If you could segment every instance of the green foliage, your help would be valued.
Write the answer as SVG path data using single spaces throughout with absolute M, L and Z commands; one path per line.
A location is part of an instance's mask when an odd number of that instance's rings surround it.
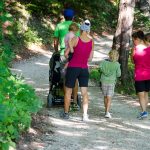
M 150 25 L 150 21 L 149 16 L 145 16 L 140 10 L 136 9 L 135 10 L 135 18 L 133 23 L 133 27 L 136 29 L 143 28 L 144 31 L 148 31 L 149 33 Z
M 129 57 L 128 64 L 128 75 L 126 83 L 125 81 L 126 85 L 122 85 L 120 80 L 117 81 L 116 90 L 117 92 L 123 94 L 128 95 L 135 96 L 136 94 L 134 86 L 134 67 L 133 63 L 132 63 L 130 58 Z
M 42 107 L 42 103 L 40 99 L 36 96 L 34 89 L 30 86 L 26 84 L 22 83 L 24 82 L 12 75 L 11 71 L 10 71 L 8 66 L 12 59 L 14 55 L 10 46 L 7 41 L 6 37 L 12 37 L 14 36 L 9 36 L 11 32 L 7 32 L 7 36 L 4 37 L 5 33 L 4 30 L 6 30 L 2 28 L 3 24 L 7 21 L 12 21 L 9 14 L 5 12 L 4 7 L 4 1 L 0 1 L 0 14 L 1 12 L 0 21 L 0 52 L 0 150 L 9 150 L 10 145 L 14 147 L 15 145 L 14 141 L 18 138 L 21 132 L 26 130 L 30 127 L 31 119 L 31 114 L 36 112 Z M 9 31 L 10 31 L 10 29 L 6 29 Z
M 96 68 L 94 68 L 90 70 L 90 79 L 95 80 L 93 81 L 99 82 L 100 80 L 100 78 L 101 74 L 100 69 Z

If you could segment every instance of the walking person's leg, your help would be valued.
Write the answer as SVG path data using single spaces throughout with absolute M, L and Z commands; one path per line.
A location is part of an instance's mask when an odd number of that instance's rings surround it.
M 110 112 L 111 102 L 112 97 L 114 94 L 115 84 L 102 84 L 102 91 L 104 96 L 104 100 L 105 112 L 105 117 L 107 118 L 111 118 L 111 116 L 109 112 Z
M 73 89 L 73 101 L 76 105 L 77 104 L 77 100 L 78 90 L 78 80 L 76 80 L 75 85 L 75 87 Z
M 104 101 L 105 109 L 105 113 L 110 111 L 111 103 L 111 97 L 109 96 L 104 96 Z
M 146 106 L 147 100 L 145 98 L 146 94 L 145 96 L 145 92 L 138 92 L 138 96 L 140 105 L 142 110 L 142 112 L 146 111 Z
M 110 112 L 111 102 L 111 96 L 104 96 L 104 100 L 105 112 L 105 117 L 107 118 L 111 118 L 111 116 L 109 112 Z
M 89 75 L 88 68 L 84 68 L 86 69 L 80 69 L 80 73 L 78 77 L 79 85 L 81 88 L 81 93 L 83 100 L 82 106 L 83 110 L 83 121 L 89 121 L 88 116 L 88 112 L 87 114 L 88 108 L 88 103 L 89 99 L 88 94 L 88 85 Z
M 81 93 L 83 100 L 83 105 L 82 103 L 83 111 L 83 121 L 88 121 L 88 112 L 87 114 L 88 110 L 88 103 L 89 99 L 87 89 L 87 87 L 81 87 Z
M 147 108 L 149 100 L 148 93 L 149 92 L 145 92 L 145 102 L 146 108 Z
M 88 101 L 89 97 L 88 99 L 87 87 L 81 87 L 81 93 L 83 100 L 83 107 L 82 105 L 83 109 L 83 114 L 87 115 L 88 107 Z
M 72 88 L 65 87 L 65 91 L 64 104 L 64 111 L 65 113 L 69 113 L 70 101 L 71 100 Z
M 65 119 L 69 119 L 69 110 L 71 98 L 72 90 L 74 88 L 77 74 L 77 70 L 73 68 L 67 68 L 67 70 L 65 78 L 65 89 L 64 104 L 64 111 L 62 115 L 60 116 Z

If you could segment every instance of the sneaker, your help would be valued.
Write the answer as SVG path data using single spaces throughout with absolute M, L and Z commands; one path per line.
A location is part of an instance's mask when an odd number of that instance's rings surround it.
M 68 118 L 69 120 L 69 113 L 61 112 L 60 115 L 60 117 L 67 120 Z
M 82 120 L 82 121 L 86 122 L 90 121 L 89 120 L 87 113 L 86 115 L 83 115 Z
M 136 118 L 143 119 L 141 118 L 146 118 L 148 116 L 148 112 L 144 111 L 145 112 L 141 112 L 140 115 Z
M 112 117 L 109 112 L 106 112 L 105 117 L 106 118 L 112 118 Z

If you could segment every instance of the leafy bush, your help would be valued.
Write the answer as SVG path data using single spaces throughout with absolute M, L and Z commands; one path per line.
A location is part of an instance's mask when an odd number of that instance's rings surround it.
M 90 72 L 90 79 L 96 81 L 94 82 L 99 82 L 100 81 L 100 77 L 101 73 L 99 69 L 95 68 L 97 69 L 93 68 L 95 69 L 91 69 Z
M 128 64 L 128 76 L 127 81 L 129 82 L 126 82 L 126 85 L 122 85 L 120 80 L 117 81 L 116 90 L 118 93 L 124 94 L 128 95 L 135 96 L 136 94 L 134 86 L 134 67 L 133 63 L 132 63 L 130 58 L 129 57 Z
M 145 31 L 149 32 L 150 26 L 150 21 L 149 16 L 145 16 L 142 12 L 137 9 L 135 9 L 135 18 L 133 24 L 133 26 L 135 29 L 139 29 L 139 27 L 143 29 Z
M 36 112 L 42 107 L 42 103 L 40 99 L 36 96 L 34 89 L 28 85 L 23 83 L 24 82 L 12 75 L 10 70 L 9 70 L 8 66 L 12 59 L 14 55 L 12 52 L 12 49 L 8 46 L 12 46 L 7 43 L 6 38 L 4 38 L 5 32 L 9 29 L 3 28 L 2 28 L 5 22 L 12 19 L 8 18 L 9 15 L 5 12 L 4 7 L 4 1 L 0 2 L 0 14 L 1 12 L 0 21 L 0 73 L 0 150 L 9 150 L 9 145 L 15 146 L 15 142 L 18 138 L 20 134 L 22 131 L 26 131 L 30 126 L 31 120 L 31 114 Z M 8 38 L 10 34 L 9 35 L 7 31 L 7 34 Z

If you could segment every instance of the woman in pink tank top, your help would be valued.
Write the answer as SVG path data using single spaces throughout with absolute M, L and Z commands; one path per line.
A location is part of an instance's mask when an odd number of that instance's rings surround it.
M 93 56 L 93 52 L 94 44 L 93 40 L 89 35 L 91 25 L 89 21 L 87 20 L 80 26 L 80 30 L 81 32 L 80 37 L 74 37 L 71 42 L 72 47 L 71 48 L 72 53 L 73 51 L 73 56 L 68 65 L 65 80 L 65 84 L 66 88 L 64 102 L 64 112 L 60 115 L 65 119 L 69 119 L 69 113 L 68 115 L 69 110 L 72 88 L 74 88 L 76 79 L 78 79 L 79 85 L 81 88 L 81 92 L 83 100 L 83 121 L 88 121 L 88 113 L 87 115 L 88 107 L 88 94 L 87 90 L 89 77 L 88 66 L 88 61 L 92 60 Z
M 142 110 L 138 117 L 140 119 L 144 118 L 148 116 L 148 112 L 146 111 L 148 103 L 148 93 L 150 90 L 150 47 L 147 48 L 148 45 L 145 44 L 148 43 L 150 44 L 150 36 L 144 36 L 144 35 L 143 31 L 139 31 L 134 33 L 133 33 L 132 37 L 133 39 L 134 47 L 132 57 L 133 58 L 133 62 L 135 65 L 134 73 L 135 85 L 136 92 L 138 96 L 140 104 Z M 146 40 L 147 42 L 144 41 Z

